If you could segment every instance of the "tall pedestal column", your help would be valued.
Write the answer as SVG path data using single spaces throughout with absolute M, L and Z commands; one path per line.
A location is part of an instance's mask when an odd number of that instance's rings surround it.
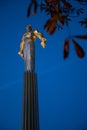
M 24 89 L 23 93 L 24 91 L 23 100 L 23 119 L 22 126 L 22 130 L 39 130 L 39 118 L 38 103 L 38 97 L 37 82 L 37 77 L 36 73 L 32 71 L 33 72 L 29 71 L 26 71 L 24 74 Z

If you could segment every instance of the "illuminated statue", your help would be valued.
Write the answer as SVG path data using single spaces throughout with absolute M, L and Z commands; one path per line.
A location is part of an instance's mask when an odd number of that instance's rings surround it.
M 41 45 L 44 49 L 46 46 L 46 38 L 43 37 L 42 33 L 41 33 L 36 30 L 32 30 L 32 29 L 31 25 L 27 25 L 26 27 L 26 31 L 22 38 L 22 41 L 20 45 L 20 51 L 17 53 L 24 59 L 26 68 L 27 71 L 33 71 L 34 70 L 34 66 L 35 62 L 34 64 L 34 56 L 35 58 L 34 53 L 35 46 L 34 48 L 34 43 L 37 37 L 41 40 Z

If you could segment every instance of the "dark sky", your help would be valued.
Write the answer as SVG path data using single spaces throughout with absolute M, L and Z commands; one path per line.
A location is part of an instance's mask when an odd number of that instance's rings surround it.
M 86 56 L 82 59 L 78 58 L 75 52 L 74 48 L 72 44 L 70 46 L 70 54 L 68 59 L 66 60 L 63 59 L 63 47 L 64 39 L 69 35 L 69 31 L 66 27 L 61 31 L 56 31 L 52 37 L 43 29 L 43 25 L 44 25 L 47 18 L 46 15 L 38 11 L 38 15 L 32 16 L 27 20 L 26 13 L 28 5 L 28 0 L 18 0 L 14 1 L 8 0 L 4 0 L 0 2 L 0 130 L 20 130 L 21 126 L 22 102 L 23 79 L 24 71 L 24 62 L 17 53 L 18 53 L 21 40 L 22 36 L 25 31 L 26 24 L 32 24 L 33 29 L 37 29 L 44 34 L 47 39 L 47 46 L 44 50 L 40 45 L 40 40 L 37 39 L 35 43 L 36 49 L 36 58 L 35 56 L 36 62 L 36 71 L 38 78 L 39 109 L 40 121 L 40 130 L 86 130 L 87 128 L 87 41 L 77 40 L 84 49 L 86 53 Z M 77 34 L 87 34 L 87 30 L 81 28 L 75 21 L 70 24 L 71 32 L 72 35 Z

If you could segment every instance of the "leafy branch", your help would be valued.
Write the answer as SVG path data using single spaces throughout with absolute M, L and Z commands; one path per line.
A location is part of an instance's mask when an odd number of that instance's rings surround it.
M 85 10 L 87 5 L 87 0 L 72 0 L 74 1 L 70 0 L 41 0 L 41 2 L 40 2 L 36 0 L 31 0 L 31 2 L 29 4 L 27 12 L 27 17 L 30 17 L 31 14 L 36 14 L 38 9 L 38 8 L 45 13 L 51 17 L 46 21 L 46 22 L 44 26 L 44 29 L 51 35 L 58 29 L 63 29 L 63 28 L 65 25 L 68 26 L 72 20 L 76 17 L 84 18 L 81 20 L 77 22 L 81 24 L 80 25 L 85 27 L 86 29 L 87 27 L 87 15 Z M 87 35 L 83 36 L 75 36 L 71 37 L 71 39 L 70 38 L 66 39 L 65 38 L 64 47 L 64 58 L 66 59 L 68 57 L 69 53 L 69 46 L 71 40 L 73 44 L 75 48 L 77 55 L 81 58 L 83 58 L 85 55 L 85 53 L 82 47 L 76 42 L 75 38 L 83 39 L 87 40 Z M 77 5 L 81 5 L 76 7 L 74 3 L 75 1 Z M 85 18 L 81 17 L 84 15 L 85 15 Z M 32 8 L 33 6 L 33 10 L 32 12 Z

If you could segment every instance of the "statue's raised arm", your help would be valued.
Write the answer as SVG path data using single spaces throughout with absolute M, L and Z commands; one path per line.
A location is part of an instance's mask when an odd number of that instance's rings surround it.
M 41 33 L 36 30 L 33 31 L 35 37 L 38 37 L 41 41 L 41 45 L 44 49 L 46 46 L 46 39 L 47 38 L 43 37 L 42 33 Z

